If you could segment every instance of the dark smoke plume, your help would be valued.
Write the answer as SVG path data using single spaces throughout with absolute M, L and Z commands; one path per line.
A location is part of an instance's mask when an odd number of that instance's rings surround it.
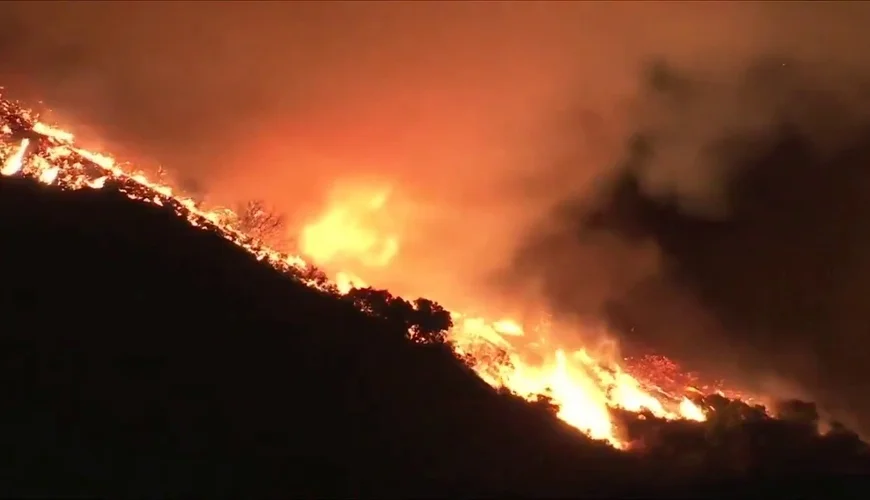
M 640 345 L 658 350 L 695 368 L 739 379 L 745 386 L 775 392 L 785 389 L 772 387 L 771 380 L 784 380 L 838 418 L 859 420 L 863 431 L 870 429 L 870 402 L 865 398 L 870 385 L 870 168 L 870 85 L 857 72 L 843 67 L 767 57 L 721 74 L 687 70 L 656 62 L 644 73 L 642 90 L 632 111 L 634 131 L 614 172 L 594 195 L 565 199 L 535 230 L 516 258 L 513 272 L 535 285 L 556 313 L 594 320 L 604 319 L 629 349 Z

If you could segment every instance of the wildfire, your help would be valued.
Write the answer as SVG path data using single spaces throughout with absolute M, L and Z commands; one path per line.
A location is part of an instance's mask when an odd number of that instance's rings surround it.
M 333 195 L 341 199 L 341 203 L 333 203 L 332 208 L 318 220 L 303 229 L 300 240 L 301 248 L 305 254 L 316 256 L 324 262 L 345 256 L 354 257 L 365 265 L 379 267 L 388 264 L 398 251 L 398 239 L 394 236 L 381 237 L 379 233 L 368 230 L 372 216 L 376 214 L 384 207 L 390 192 L 384 189 L 360 189 L 344 193 L 338 192 Z
M 680 387 L 661 388 L 650 374 L 636 369 L 643 377 L 634 377 L 618 363 L 596 360 L 587 349 L 574 352 L 546 347 L 550 333 L 547 325 L 537 325 L 530 336 L 521 323 L 508 319 L 493 321 L 456 313 L 449 339 L 452 348 L 484 381 L 496 388 L 505 388 L 526 399 L 533 400 L 542 395 L 549 397 L 558 407 L 558 417 L 595 439 L 603 440 L 618 448 L 626 447 L 609 408 L 649 412 L 661 418 L 705 420 L 705 411 L 688 397 L 694 392 L 688 382 Z M 192 199 L 179 195 L 167 184 L 153 180 L 106 155 L 81 148 L 75 144 L 73 134 L 39 121 L 36 114 L 0 97 L 0 157 L 3 176 L 23 175 L 65 189 L 98 189 L 113 185 L 131 199 L 169 207 L 195 227 L 213 230 L 279 271 L 305 277 L 313 267 L 300 256 L 283 254 L 238 231 L 225 209 L 208 210 L 196 205 Z M 331 209 L 303 229 L 300 240 L 304 252 L 320 263 L 330 261 L 342 255 L 351 254 L 373 265 L 385 266 L 399 249 L 398 239 L 393 236 L 381 237 L 369 230 L 365 218 L 383 207 L 390 195 L 387 190 L 373 190 L 363 194 L 357 193 L 335 200 Z M 334 289 L 343 294 L 353 288 L 367 286 L 358 276 L 345 271 L 334 274 L 331 285 L 314 279 L 304 281 L 309 286 L 323 290 Z M 531 337 L 536 341 L 516 348 L 510 338 Z

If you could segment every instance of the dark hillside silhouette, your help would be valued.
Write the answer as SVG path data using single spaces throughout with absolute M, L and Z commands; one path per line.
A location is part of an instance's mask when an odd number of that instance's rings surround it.
M 556 419 L 546 400 L 533 405 L 489 388 L 451 355 L 440 333 L 450 318 L 436 303 L 421 299 L 411 303 L 375 290 L 357 291 L 343 299 L 308 288 L 271 269 L 210 231 L 194 229 L 167 208 L 132 202 L 114 190 L 65 192 L 21 179 L 1 179 L 0 186 L 0 378 L 3 382 L 0 418 L 0 495 L 81 495 L 155 497 L 382 497 L 495 496 L 556 497 L 733 493 L 763 477 L 778 488 L 797 487 L 796 472 L 807 481 L 867 472 L 866 447 L 845 429 L 820 439 L 812 428 L 814 407 L 792 406 L 789 421 L 775 421 L 736 403 L 721 401 L 709 424 L 628 419 L 631 434 L 644 444 L 640 452 L 624 453 L 591 441 Z M 353 305 L 361 300 L 372 313 L 366 316 Z

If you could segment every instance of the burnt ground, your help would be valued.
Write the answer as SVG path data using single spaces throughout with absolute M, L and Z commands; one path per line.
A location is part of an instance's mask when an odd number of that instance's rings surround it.
M 0 496 L 249 496 L 384 497 L 491 496 L 560 497 L 750 494 L 767 485 L 781 492 L 823 479 L 837 485 L 856 484 L 867 469 L 866 455 L 848 438 L 837 443 L 789 436 L 790 427 L 769 422 L 751 432 L 737 431 L 733 447 L 709 425 L 682 423 L 658 434 L 646 454 L 621 453 L 579 435 L 543 408 L 494 391 L 474 376 L 443 347 L 409 344 L 396 324 L 363 315 L 346 302 L 304 286 L 276 272 L 211 232 L 194 229 L 165 209 L 133 202 L 113 190 L 65 192 L 20 179 L 1 179 L 0 184 L 0 395 Z M 746 457 L 757 449 L 766 449 L 763 461 Z M 668 439 L 681 440 L 684 446 L 668 446 Z

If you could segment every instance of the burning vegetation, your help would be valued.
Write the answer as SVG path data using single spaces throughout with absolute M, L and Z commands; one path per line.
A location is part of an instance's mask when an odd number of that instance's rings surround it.
M 189 222 L 190 226 L 216 233 L 275 269 L 324 294 L 333 295 L 368 315 L 398 324 L 410 342 L 449 351 L 490 386 L 543 408 L 582 433 L 620 449 L 686 462 L 686 467 L 716 462 L 730 470 L 752 469 L 763 456 L 746 454 L 759 442 L 792 443 L 788 446 L 809 448 L 832 447 L 865 457 L 866 449 L 856 436 L 837 424 L 819 441 L 819 417 L 814 406 L 789 403 L 776 410 L 788 422 L 784 424 L 754 400 L 720 383 L 704 381 L 700 375 L 684 373 L 666 357 L 651 355 L 621 360 L 597 359 L 591 351 L 552 347 L 553 336 L 545 324 L 528 327 L 510 319 L 492 321 L 446 310 L 442 305 L 424 298 L 409 301 L 372 287 L 348 271 L 329 276 L 300 256 L 279 252 L 274 247 L 284 248 L 285 220 L 257 201 L 235 210 L 203 208 L 162 181 L 156 181 L 105 154 L 77 147 L 73 134 L 40 121 L 37 115 L 15 103 L 0 99 L 0 161 L 2 177 L 25 176 L 65 190 L 114 189 L 139 202 L 165 207 Z M 303 229 L 301 251 L 317 261 L 316 250 L 330 251 L 330 244 L 317 237 L 324 234 L 332 241 L 341 236 L 340 217 L 333 215 L 312 222 Z M 716 443 L 715 451 L 700 455 L 692 440 Z M 382 256 L 397 252 L 396 244 L 388 242 L 377 253 Z M 371 202 L 372 207 L 384 203 L 381 197 Z M 522 345 L 512 340 L 530 336 Z M 786 438 L 769 437 L 779 432 Z M 782 434 L 786 426 L 792 434 Z

